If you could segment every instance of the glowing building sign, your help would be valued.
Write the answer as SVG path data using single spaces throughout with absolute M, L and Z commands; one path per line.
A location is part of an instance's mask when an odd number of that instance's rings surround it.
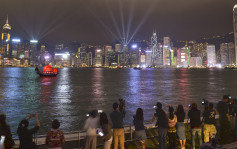
M 21 40 L 19 39 L 12 39 L 12 42 L 21 42 Z
M 38 40 L 30 40 L 31 43 L 38 43 Z

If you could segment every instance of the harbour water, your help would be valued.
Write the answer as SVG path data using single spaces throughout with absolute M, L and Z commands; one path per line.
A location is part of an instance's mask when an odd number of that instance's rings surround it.
M 0 68 L 0 113 L 6 114 L 8 123 L 11 127 L 13 135 L 16 136 L 16 131 L 19 121 L 26 117 L 31 113 L 38 113 L 41 125 L 39 134 L 44 134 L 50 129 L 52 119 L 58 119 L 61 123 L 61 129 L 65 132 L 77 131 L 83 128 L 87 113 L 94 109 L 100 109 L 104 111 L 108 114 L 112 111 L 112 104 L 122 98 L 126 100 L 126 109 L 127 113 L 125 119 L 125 123 L 132 123 L 132 117 L 138 107 L 142 107 L 144 111 L 144 116 L 146 121 L 151 120 L 154 112 L 153 107 L 157 101 L 175 106 L 182 104 L 188 111 L 188 104 L 194 102 L 198 103 L 198 108 L 203 109 L 201 102 L 203 98 L 207 98 L 211 102 L 216 103 L 221 99 L 223 94 L 230 94 L 233 98 L 237 96 L 237 70 L 213 69 L 172 69 L 168 68 L 152 69 L 148 68 L 143 70 L 125 69 L 87 68 L 65 68 L 59 69 L 59 75 L 54 78 L 41 78 L 35 73 L 34 68 Z M 35 124 L 34 118 L 29 123 Z

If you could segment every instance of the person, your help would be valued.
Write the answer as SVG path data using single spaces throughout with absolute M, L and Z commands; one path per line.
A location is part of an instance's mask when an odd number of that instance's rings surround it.
M 174 108 L 172 106 L 168 105 L 169 109 L 167 110 L 169 111 L 168 118 L 168 132 L 169 144 L 169 148 L 171 149 L 175 149 L 176 147 L 176 128 L 175 126 L 177 122 L 177 118 L 175 114 L 174 113 Z
M 180 143 L 181 149 L 185 149 L 186 138 L 185 129 L 184 118 L 185 120 L 185 114 L 184 109 L 182 105 L 178 105 L 177 109 L 175 113 L 175 114 L 177 117 L 176 129 L 177 133 L 177 137 Z
M 65 138 L 64 135 L 62 131 L 58 129 L 60 127 L 60 123 L 56 118 L 52 123 L 52 128 L 48 133 L 46 137 L 46 145 L 48 145 L 48 148 L 51 149 L 62 149 L 62 144 L 66 143 L 65 142 Z
M 158 137 L 159 145 L 160 149 L 165 149 L 167 148 L 166 141 L 167 134 L 168 128 L 168 119 L 167 115 L 163 109 L 162 108 L 162 104 L 159 102 L 157 102 L 156 107 L 156 112 L 153 117 L 152 120 L 153 123 L 156 118 L 157 118 L 156 126 L 158 126 Z
M 98 116 L 98 112 L 97 110 L 93 110 L 89 115 L 89 117 L 86 121 L 84 127 L 84 128 L 86 131 L 86 136 L 85 149 L 96 149 L 97 137 L 96 131 L 98 124 L 98 119 L 97 114 Z
M 230 107 L 231 107 L 229 110 L 230 115 L 232 115 L 235 119 L 235 124 L 234 129 L 235 127 L 235 133 L 234 138 L 235 136 L 235 141 L 237 141 L 237 99 L 232 99 L 230 103 Z
M 219 137 L 220 137 L 218 142 L 223 145 L 224 144 L 230 143 L 232 140 L 231 138 L 230 119 L 228 105 L 229 97 L 228 95 L 224 95 L 221 102 L 220 100 L 217 105 L 217 110 L 219 114 L 219 118 L 220 128 Z
M 201 147 L 202 143 L 202 138 L 201 134 L 202 130 L 200 116 L 201 118 L 201 112 L 202 111 L 198 110 L 197 105 L 196 103 L 192 103 L 190 108 L 191 108 L 188 113 L 188 116 L 190 120 L 191 129 L 192 139 L 192 145 L 193 149 L 195 149 L 195 137 L 197 133 L 199 140 L 199 144 Z
M 35 114 L 30 114 L 27 118 L 21 121 L 18 126 L 17 133 L 19 137 L 20 145 L 19 144 L 19 149 L 34 149 L 35 147 L 35 143 L 33 141 L 33 134 L 34 134 L 38 131 L 40 127 L 40 123 L 38 117 L 38 115 L 37 114 L 33 115 Z M 37 123 L 35 127 L 31 129 L 28 129 L 29 122 L 27 121 L 34 116 L 35 118 Z
M 114 111 L 110 114 L 110 118 L 112 122 L 113 126 L 114 143 L 114 149 L 118 149 L 118 140 L 120 143 L 120 149 L 124 149 L 124 132 L 123 119 L 125 115 L 124 109 L 119 110 L 119 106 L 117 102 L 116 101 L 113 105 L 113 109 Z
M 11 147 L 15 144 L 12 138 L 12 136 L 11 132 L 10 127 L 6 122 L 6 118 L 5 114 L 1 114 L 0 117 L 0 136 L 5 136 L 5 138 L 4 145 L 5 149 L 11 149 Z
M 209 108 L 205 110 L 202 115 L 203 117 L 204 126 L 203 130 L 204 136 L 204 142 L 206 143 L 210 142 L 209 141 L 210 136 L 212 138 L 213 135 L 216 135 L 217 131 L 216 132 L 215 119 L 216 112 L 213 108 L 213 104 L 211 103 L 209 103 L 208 107 Z
M 136 139 L 140 141 L 142 145 L 142 149 L 145 149 L 145 141 L 147 138 L 145 130 L 144 122 L 143 111 L 141 108 L 138 108 L 136 111 L 136 115 L 133 116 L 133 123 L 135 127 L 135 135 Z
M 100 115 L 100 123 L 103 133 L 102 140 L 103 138 L 104 145 L 104 149 L 110 149 L 111 147 L 113 137 L 112 136 L 111 125 L 109 123 L 106 113 L 102 112 Z

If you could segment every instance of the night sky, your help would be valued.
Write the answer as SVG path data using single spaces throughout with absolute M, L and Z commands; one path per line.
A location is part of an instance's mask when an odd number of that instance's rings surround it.
M 197 40 L 203 37 L 207 37 L 213 35 L 218 35 L 234 31 L 233 30 L 232 19 L 233 17 L 232 12 L 234 4 L 237 4 L 237 0 L 0 0 L 0 24 L 2 27 L 5 23 L 7 13 L 9 17 L 9 23 L 12 27 L 12 36 L 23 38 L 29 40 L 33 38 L 43 41 L 53 42 L 70 41 L 74 40 L 82 42 L 112 42 L 116 40 L 121 40 L 124 36 L 128 41 L 131 39 L 149 39 L 154 29 L 155 29 L 159 37 L 169 36 L 173 39 L 178 40 Z

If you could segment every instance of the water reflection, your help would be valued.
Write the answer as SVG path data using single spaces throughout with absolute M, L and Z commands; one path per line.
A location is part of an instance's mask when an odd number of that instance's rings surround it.
M 154 112 L 153 106 L 158 100 L 164 104 L 169 103 L 175 106 L 182 103 L 187 111 L 189 103 L 194 102 L 198 103 L 199 108 L 202 110 L 201 101 L 204 97 L 216 104 L 223 94 L 231 94 L 232 97 L 237 97 L 236 87 L 237 89 L 237 71 L 232 70 L 188 69 L 147 69 L 143 70 L 125 69 L 120 70 L 102 69 L 77 69 L 67 68 L 59 69 L 59 75 L 55 78 L 41 78 L 35 73 L 34 68 L 0 68 L 0 113 L 7 113 L 7 119 L 14 133 L 20 120 L 24 118 L 30 113 L 38 113 L 42 125 L 39 134 L 44 134 L 50 129 L 52 120 L 56 118 L 60 120 L 62 130 L 66 132 L 81 129 L 86 118 L 85 114 L 92 109 L 101 109 L 108 114 L 112 112 L 112 103 L 118 102 L 118 98 L 124 98 L 126 101 L 127 114 L 125 119 L 125 123 L 132 123 L 132 117 L 139 106 L 144 109 L 145 120 L 150 120 Z
M 55 82 L 57 78 L 58 77 L 44 77 L 40 78 L 41 80 L 42 87 L 41 89 L 41 93 L 38 99 L 39 100 L 42 102 L 46 103 L 49 102 L 50 98 L 51 100 L 51 94 L 54 86 L 52 85 L 54 81 Z

